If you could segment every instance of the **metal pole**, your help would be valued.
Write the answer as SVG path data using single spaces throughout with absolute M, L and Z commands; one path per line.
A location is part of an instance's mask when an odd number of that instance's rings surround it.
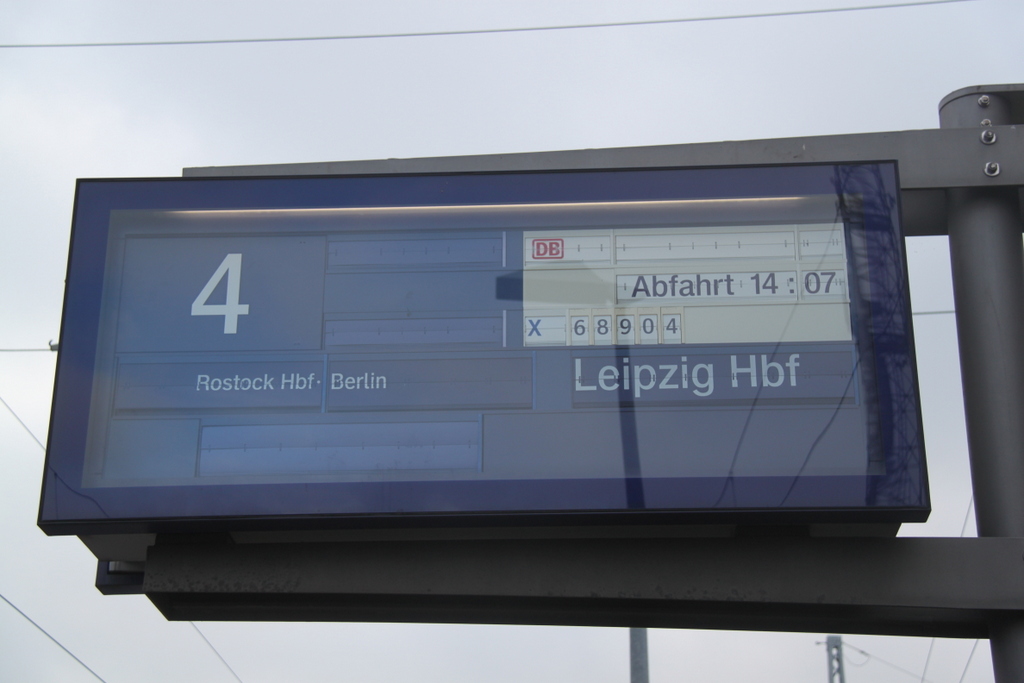
M 649 683 L 647 633 L 647 628 L 630 628 L 630 675 L 631 683 Z
M 969 449 L 979 536 L 1024 537 L 1024 254 L 1018 189 L 977 188 L 947 190 L 951 258 Z M 977 126 L 980 144 L 991 147 L 993 160 L 982 165 L 976 172 L 995 178 L 1001 171 L 998 162 L 998 134 L 992 127 L 1011 124 L 1011 108 L 995 87 L 992 91 L 956 92 L 940 104 L 940 125 L 945 128 Z M 1024 621 L 1013 620 L 990 625 L 990 641 L 996 683 L 1024 682 Z

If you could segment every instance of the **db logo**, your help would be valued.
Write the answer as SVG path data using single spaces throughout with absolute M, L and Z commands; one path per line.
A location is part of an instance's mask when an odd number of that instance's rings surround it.
M 564 243 L 563 239 L 558 238 L 556 239 L 533 239 L 532 244 L 533 252 L 532 257 L 535 259 L 562 259 L 564 254 Z

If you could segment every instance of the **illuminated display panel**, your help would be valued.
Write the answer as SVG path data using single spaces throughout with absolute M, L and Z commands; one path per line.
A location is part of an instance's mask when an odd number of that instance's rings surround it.
M 298 526 L 372 523 L 588 521 L 916 521 L 927 517 L 928 503 L 894 164 L 314 178 L 99 180 L 79 183 L 57 383 L 39 524 L 49 532 L 257 527 L 268 518 Z

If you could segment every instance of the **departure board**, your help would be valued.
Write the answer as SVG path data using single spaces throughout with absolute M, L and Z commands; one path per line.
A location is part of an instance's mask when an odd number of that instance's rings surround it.
M 296 178 L 88 180 L 79 182 L 40 526 L 49 532 L 256 527 L 265 519 L 305 526 L 377 524 L 542 523 L 580 519 L 641 522 L 732 521 L 914 521 L 927 517 L 928 504 L 895 168 L 882 163 L 722 169 L 667 169 Z

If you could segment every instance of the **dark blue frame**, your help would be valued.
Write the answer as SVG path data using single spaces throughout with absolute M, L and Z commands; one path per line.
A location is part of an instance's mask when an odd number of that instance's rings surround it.
M 930 511 L 917 384 L 895 162 L 871 164 L 697 169 L 655 169 L 321 177 L 80 180 L 77 186 L 59 357 L 39 519 L 46 533 L 97 533 L 441 524 L 757 523 L 884 522 L 923 521 Z M 118 210 L 172 210 L 461 205 L 823 195 L 863 199 L 846 220 L 858 221 L 868 250 L 871 290 L 886 293 L 882 301 L 865 302 L 859 315 L 866 315 L 857 344 L 878 389 L 870 409 L 877 420 L 886 474 L 862 476 L 704 478 L 670 479 L 386 482 L 167 486 L 88 488 L 81 486 L 111 211 Z M 402 501 L 401 511 L 384 511 L 383 499 Z M 743 505 L 724 507 L 725 494 Z M 669 506 L 652 503 L 661 499 L 680 502 Z

